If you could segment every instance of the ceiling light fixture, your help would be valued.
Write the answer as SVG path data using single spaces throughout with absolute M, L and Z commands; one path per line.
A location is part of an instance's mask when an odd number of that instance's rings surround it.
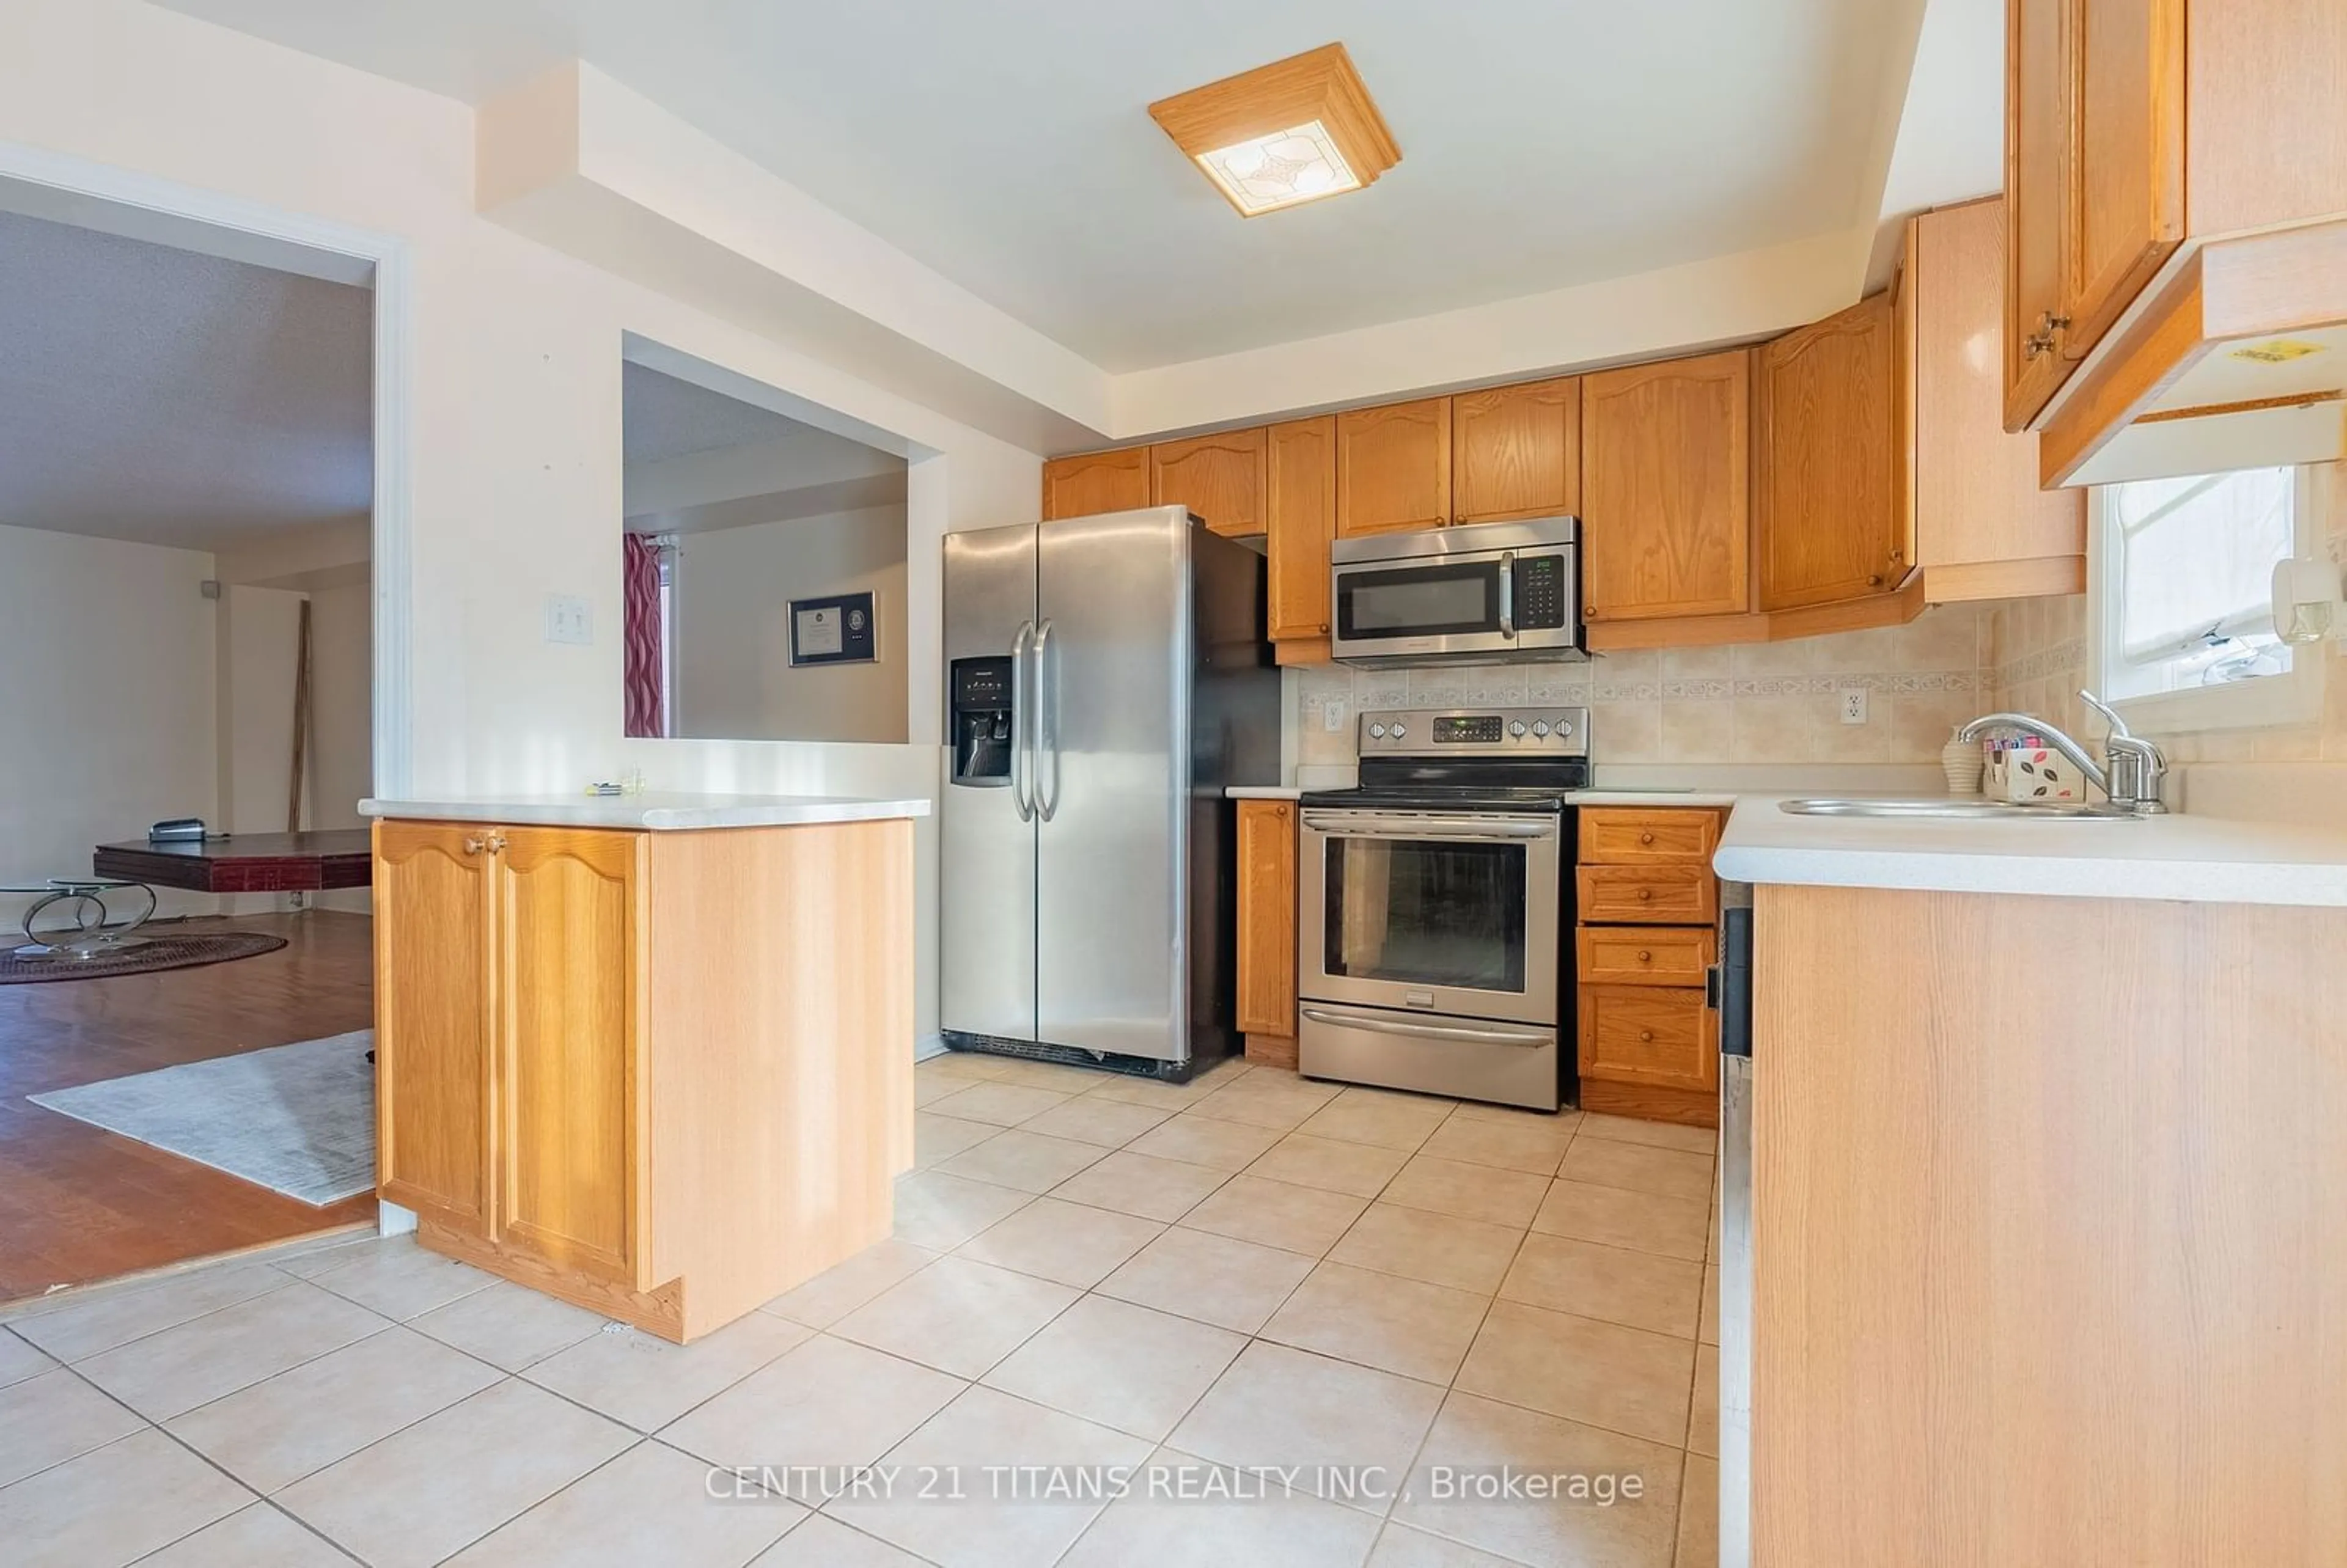
M 1332 44 L 1151 104 L 1150 115 L 1244 217 L 1251 216 L 1367 187 L 1400 159 L 1399 149 L 1341 44 Z

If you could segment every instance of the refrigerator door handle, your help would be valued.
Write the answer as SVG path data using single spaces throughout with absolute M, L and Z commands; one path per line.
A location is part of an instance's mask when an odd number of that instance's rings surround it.
M 1057 712 L 1059 703 L 1058 651 L 1051 641 L 1053 620 L 1047 617 L 1036 628 L 1033 643 L 1037 693 L 1034 762 L 1039 773 L 1032 785 L 1037 814 L 1045 824 L 1052 820 L 1060 801 L 1061 776 Z M 1048 755 L 1049 777 L 1047 785 L 1040 775 L 1040 764 Z
M 1010 789 L 1021 823 L 1034 821 L 1032 760 L 1027 739 L 1034 722 L 1032 694 L 1027 676 L 1027 657 L 1034 640 L 1035 625 L 1031 620 L 1024 620 L 1014 636 L 1010 652 L 1012 721 L 1010 761 Z

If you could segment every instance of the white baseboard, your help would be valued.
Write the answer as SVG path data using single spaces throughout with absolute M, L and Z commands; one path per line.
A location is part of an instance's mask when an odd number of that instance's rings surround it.
M 378 1200 L 378 1230 L 380 1235 L 390 1236 L 414 1233 L 417 1228 L 417 1216 L 415 1213 L 402 1206 Z
M 914 1060 L 917 1062 L 944 1054 L 948 1050 L 939 1034 L 932 1033 L 917 1038 Z

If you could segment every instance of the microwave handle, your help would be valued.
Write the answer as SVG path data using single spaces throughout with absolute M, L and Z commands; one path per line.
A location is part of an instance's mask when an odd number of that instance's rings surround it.
M 1501 552 L 1499 561 L 1499 632 L 1502 638 L 1512 640 L 1516 634 L 1513 620 L 1513 579 L 1515 551 L 1510 550 Z

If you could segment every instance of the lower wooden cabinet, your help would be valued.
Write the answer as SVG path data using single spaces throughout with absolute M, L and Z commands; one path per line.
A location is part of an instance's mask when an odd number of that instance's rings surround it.
M 1706 1000 L 1706 970 L 1717 960 L 1717 883 L 1708 866 L 1720 828 L 1720 814 L 1708 808 L 1588 807 L 1578 813 L 1577 1056 L 1583 1109 L 1710 1127 L 1717 1119 L 1717 1018 Z
M 889 1234 L 894 1176 L 911 1165 L 912 829 L 907 820 L 670 832 L 405 821 L 376 825 L 375 913 L 380 1196 L 416 1212 L 422 1245 L 675 1340 L 717 1327 Z
M 1247 1056 L 1293 1066 L 1296 1029 L 1297 919 L 1297 807 L 1287 800 L 1243 799 L 1237 802 L 1236 860 L 1237 905 L 1236 1026 L 1248 1036 Z

